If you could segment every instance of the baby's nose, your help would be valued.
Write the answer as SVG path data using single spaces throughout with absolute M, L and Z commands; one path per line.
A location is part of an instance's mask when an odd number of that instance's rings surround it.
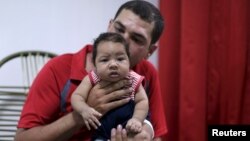
M 113 60 L 112 60 L 109 65 L 110 68 L 114 68 L 113 69 L 118 67 L 118 65 L 117 61 Z

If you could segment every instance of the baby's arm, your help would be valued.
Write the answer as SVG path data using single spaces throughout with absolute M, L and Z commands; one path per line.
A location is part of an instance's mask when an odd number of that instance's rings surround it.
M 82 117 L 86 127 L 87 127 L 89 131 L 92 128 L 89 126 L 95 127 L 93 128 L 97 129 L 97 127 L 101 125 L 98 119 L 98 118 L 102 116 L 102 115 L 93 108 L 86 104 L 86 100 L 88 96 L 89 92 L 92 87 L 92 85 L 88 76 L 86 76 L 82 81 L 80 84 L 73 93 L 71 97 L 71 100 L 72 108 L 79 113 Z
M 129 132 L 133 132 L 136 133 L 141 132 L 142 128 L 142 124 L 146 117 L 148 113 L 149 105 L 148 98 L 146 93 L 142 85 L 140 85 L 138 91 L 135 95 L 135 107 L 134 112 L 132 117 L 127 123 L 126 128 Z

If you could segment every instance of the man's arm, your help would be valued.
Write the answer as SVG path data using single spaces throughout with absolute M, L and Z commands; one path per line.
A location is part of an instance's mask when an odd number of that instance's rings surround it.
M 78 113 L 74 112 L 72 112 L 50 124 L 42 126 L 38 126 L 30 129 L 25 129 L 21 128 L 17 130 L 15 138 L 15 141 L 65 141 L 69 139 L 73 134 L 76 130 L 78 130 L 83 126 L 83 122 L 81 117 Z
M 49 124 L 35 127 L 28 129 L 19 128 L 16 133 L 15 140 L 16 141 L 58 141 L 56 140 L 61 141 L 68 140 L 73 134 L 75 132 L 85 125 L 84 124 L 82 118 L 79 114 L 75 112 L 72 112 Z M 103 112 L 101 113 L 105 113 L 112 109 L 122 105 L 128 102 L 130 100 L 128 99 L 123 99 L 118 101 L 110 102 L 115 99 L 119 98 L 131 92 L 131 90 L 127 89 L 117 90 L 119 89 L 125 85 L 123 84 L 131 83 L 126 80 L 124 80 L 119 82 L 112 86 L 111 85 L 103 86 L 100 84 L 97 85 L 91 90 L 90 95 L 88 98 L 88 104 L 95 108 L 97 110 Z

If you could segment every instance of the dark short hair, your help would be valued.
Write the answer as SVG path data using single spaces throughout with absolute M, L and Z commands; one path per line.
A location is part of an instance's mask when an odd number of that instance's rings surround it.
M 121 43 L 123 45 L 128 56 L 129 57 L 130 57 L 129 48 L 129 47 L 125 39 L 121 35 L 117 33 L 105 32 L 106 33 L 101 33 L 94 41 L 93 47 L 92 58 L 93 63 L 95 66 L 95 61 L 97 54 L 97 50 L 98 46 L 101 42 L 110 41 L 116 43 Z
M 141 19 L 149 23 L 154 23 L 154 27 L 152 32 L 151 35 L 152 41 L 151 39 L 151 44 L 152 44 L 156 43 L 159 39 L 164 29 L 164 20 L 159 10 L 159 9 L 149 2 L 141 0 L 132 0 L 134 1 L 129 1 L 120 6 L 120 7 L 115 15 L 114 19 L 116 19 L 123 9 L 131 10 L 134 14 L 138 15 Z

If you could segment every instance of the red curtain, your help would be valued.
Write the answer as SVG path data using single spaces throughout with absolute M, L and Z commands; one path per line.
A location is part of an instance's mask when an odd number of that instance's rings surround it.
M 207 126 L 214 124 L 250 124 L 250 0 L 160 0 L 160 9 L 166 21 L 166 28 L 160 40 L 159 57 L 159 72 L 164 101 L 165 110 L 168 129 L 168 133 L 164 140 L 169 141 L 207 141 Z

